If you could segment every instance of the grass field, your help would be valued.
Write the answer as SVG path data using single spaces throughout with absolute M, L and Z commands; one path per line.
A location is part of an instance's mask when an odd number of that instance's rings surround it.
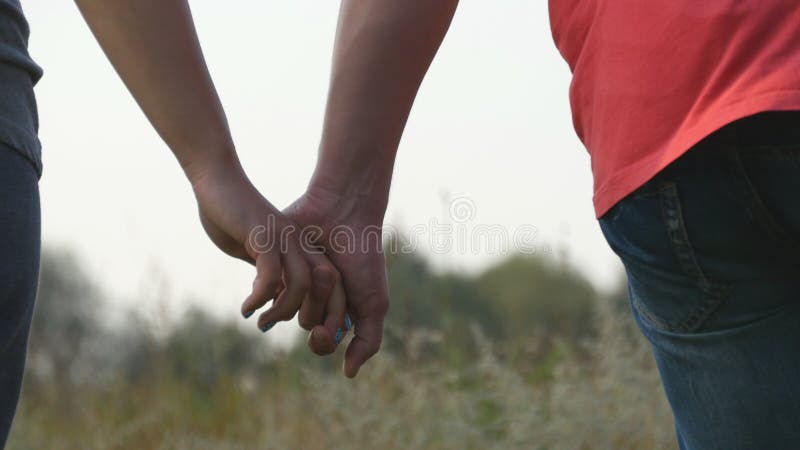
M 165 326 L 132 311 L 122 326 L 108 327 L 102 319 L 103 297 L 70 254 L 44 252 L 40 291 L 22 400 L 8 446 L 8 450 L 179 449 L 550 449 L 675 449 L 672 420 L 648 346 L 635 327 L 622 295 L 599 295 L 576 273 L 535 260 L 512 259 L 474 278 L 431 273 L 420 258 L 389 259 L 389 275 L 393 299 L 384 347 L 354 381 L 340 375 L 341 352 L 323 359 L 310 355 L 302 344 L 282 352 L 266 344 L 261 333 L 213 317 L 196 308 L 185 312 L 179 321 Z
M 415 333 L 403 354 L 383 353 L 354 381 L 346 380 L 335 370 L 340 354 L 312 367 L 303 367 L 304 356 L 279 355 L 256 373 L 229 374 L 223 370 L 205 382 L 202 377 L 182 378 L 173 372 L 153 373 L 131 378 L 117 374 L 85 385 L 29 379 L 8 450 L 37 449 L 474 449 L 675 449 L 671 419 L 649 352 L 641 339 L 632 339 L 611 311 L 598 312 L 599 335 L 579 353 L 558 342 L 538 364 L 505 362 L 491 342 L 474 330 L 473 340 L 477 350 L 474 361 L 455 366 L 437 351 L 444 337 L 433 333 Z

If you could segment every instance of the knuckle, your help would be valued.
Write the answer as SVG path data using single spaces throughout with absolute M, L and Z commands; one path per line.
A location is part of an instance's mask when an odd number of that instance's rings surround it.
M 290 309 L 285 308 L 281 307 L 276 307 L 264 314 L 269 317 L 269 321 L 273 322 L 282 321 L 289 321 L 294 317 L 295 313 Z
M 293 319 L 296 314 L 296 311 L 289 309 L 285 309 L 287 310 L 281 310 L 278 314 L 277 316 L 278 320 L 283 321 L 289 321 Z
M 265 281 L 265 289 L 267 294 L 270 295 L 277 291 L 278 288 L 280 284 L 280 280 L 276 277 L 271 277 Z
M 382 339 L 378 337 L 378 340 L 370 343 L 366 348 L 368 357 L 369 357 L 373 356 L 379 352 L 382 345 Z
M 324 265 L 331 274 L 334 280 L 334 281 L 338 281 L 341 277 L 341 274 L 337 267 L 330 262 L 328 262 Z
M 373 301 L 372 304 L 373 312 L 383 318 L 388 312 L 389 308 L 389 303 L 388 299 L 381 298 Z
M 318 265 L 314 271 L 316 276 L 322 281 L 328 283 L 332 285 L 339 281 L 341 276 L 337 269 L 331 264 L 326 262 Z
M 309 317 L 302 314 L 301 313 L 298 317 L 298 322 L 301 328 L 305 329 L 303 330 L 311 331 L 314 327 L 316 325 L 313 320 Z
M 293 283 L 294 291 L 300 296 L 304 296 L 309 290 L 311 285 L 310 280 L 307 276 L 303 276 L 297 278 Z

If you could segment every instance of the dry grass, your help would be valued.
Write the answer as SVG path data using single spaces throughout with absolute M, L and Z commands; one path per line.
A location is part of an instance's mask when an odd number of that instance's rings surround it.
M 419 349 L 442 346 L 447 340 L 435 333 L 416 332 L 403 355 L 380 354 L 354 383 L 331 371 L 299 367 L 288 358 L 278 360 L 258 377 L 222 377 L 207 387 L 166 375 L 135 383 L 112 377 L 101 384 L 67 387 L 30 381 L 8 446 L 8 450 L 37 449 L 376 449 L 648 449 L 675 448 L 671 418 L 646 342 L 640 337 L 630 339 L 630 324 L 602 304 L 597 315 L 598 336 L 580 352 L 556 345 L 552 351 L 558 355 L 544 362 L 527 364 L 505 362 L 501 350 L 475 330 L 473 334 L 478 357 L 470 364 L 456 367 L 437 354 Z

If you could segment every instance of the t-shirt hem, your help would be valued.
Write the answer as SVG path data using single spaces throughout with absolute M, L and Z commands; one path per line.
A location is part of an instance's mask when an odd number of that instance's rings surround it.
M 737 102 L 708 111 L 706 116 L 713 119 L 702 121 L 676 136 L 660 151 L 627 167 L 602 185 L 595 192 L 594 199 L 595 215 L 598 220 L 618 202 L 644 184 L 703 139 L 724 126 L 739 119 L 762 112 L 800 110 L 800 90 L 786 90 L 764 94 Z

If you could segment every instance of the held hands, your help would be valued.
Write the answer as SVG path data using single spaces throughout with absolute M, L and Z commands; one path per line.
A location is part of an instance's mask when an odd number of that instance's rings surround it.
M 291 319 L 299 310 L 301 326 L 313 329 L 308 345 L 321 355 L 335 350 L 337 330 L 344 325 L 346 308 L 355 322 L 355 335 L 346 352 L 345 375 L 354 377 L 363 363 L 379 350 L 389 300 L 380 235 L 395 154 L 417 90 L 445 34 L 458 4 L 458 0 L 402 2 L 384 0 L 370 2 L 369 8 L 356 1 L 342 2 L 321 148 L 316 180 L 334 181 L 330 190 L 312 188 L 282 215 L 250 183 L 237 161 L 225 115 L 203 57 L 187 1 L 129 0 L 109 1 L 77 0 L 80 9 L 108 57 L 152 124 L 176 156 L 193 185 L 203 226 L 214 243 L 226 253 L 254 264 L 257 270 L 252 292 L 242 306 L 242 313 L 249 316 L 273 298 L 275 303 L 258 317 L 258 325 L 267 330 L 278 321 Z M 293 224 L 321 226 L 320 243 L 329 257 L 302 249 L 298 232 L 280 242 Z M 251 241 L 252 230 L 256 230 L 261 243 Z
M 273 305 L 259 315 L 257 325 L 265 333 L 278 322 L 290 320 L 299 312 L 300 325 L 307 329 L 314 328 L 313 347 L 320 354 L 332 353 L 335 349 L 337 331 L 345 328 L 345 292 L 338 272 L 325 255 L 301 244 L 300 229 L 258 193 L 246 177 L 236 157 L 232 155 L 194 172 L 190 178 L 197 201 L 201 222 L 207 234 L 217 247 L 227 254 L 255 265 L 257 272 L 251 292 L 242 305 L 241 312 L 247 318 L 274 298 Z
M 279 321 L 290 321 L 299 311 L 299 324 L 310 332 L 308 343 L 310 349 L 321 356 L 333 353 L 343 334 L 348 329 L 351 318 L 355 334 L 346 351 L 343 370 L 347 377 L 355 377 L 362 365 L 378 351 L 382 342 L 384 319 L 390 305 L 381 236 L 382 214 L 366 212 L 353 201 L 330 190 L 312 187 L 282 213 L 261 196 L 249 181 L 234 155 L 230 160 L 223 160 L 191 177 L 202 224 L 209 237 L 225 253 L 255 265 L 257 273 L 251 293 L 242 305 L 241 313 L 247 318 L 273 298 L 273 305 L 260 315 L 257 322 L 261 331 L 268 331 Z

